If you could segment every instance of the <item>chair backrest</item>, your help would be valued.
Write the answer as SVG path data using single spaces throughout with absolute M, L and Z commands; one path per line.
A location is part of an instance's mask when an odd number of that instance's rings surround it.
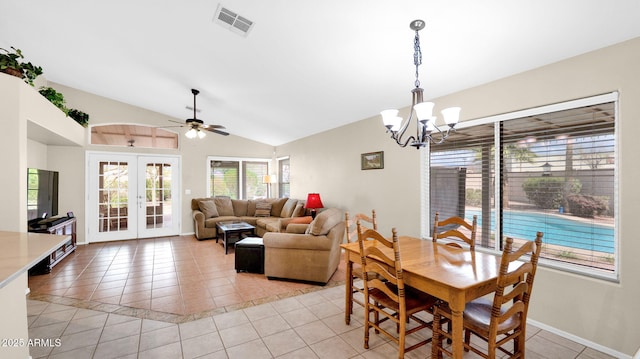
M 399 304 L 398 308 L 403 308 L 405 305 L 405 299 L 404 284 L 401 264 L 399 243 L 396 229 L 393 227 L 391 240 L 387 239 L 376 230 L 368 229 L 358 232 L 358 239 L 362 268 L 363 267 L 365 295 L 366 297 L 368 291 L 375 288 L 383 292 L 390 299 Z M 357 221 L 357 227 L 360 227 L 360 221 Z M 365 245 L 368 240 L 372 242 Z M 395 291 L 390 288 L 395 288 Z
M 359 219 L 361 222 L 361 230 L 363 231 L 369 229 L 377 230 L 377 222 L 376 213 L 373 209 L 370 217 L 364 214 L 360 213 L 355 214 L 353 218 L 350 217 L 349 212 L 345 212 L 346 238 L 347 243 L 354 242 L 358 240 L 358 231 L 356 223 Z M 363 222 L 367 222 L 366 226 Z
M 477 228 L 477 215 L 474 215 L 471 223 L 466 222 L 463 218 L 454 216 L 440 221 L 438 212 L 436 212 L 434 220 L 434 226 L 432 236 L 433 241 L 437 243 L 437 239 L 454 237 L 463 241 L 470 246 L 471 251 L 475 249 L 475 245 Z M 469 236 L 461 231 L 461 227 L 469 232 Z M 462 247 L 453 243 L 449 243 L 454 246 Z
M 490 332 L 493 331 L 496 335 L 499 325 L 509 318 L 515 315 L 519 315 L 522 327 L 525 325 L 528 309 L 531 294 L 539 257 L 541 251 L 543 232 L 537 232 L 535 241 L 527 241 L 517 249 L 513 250 L 513 238 L 507 237 L 500 265 L 496 291 L 494 297 L 490 326 Z M 528 260 L 525 260 L 516 267 L 516 261 L 527 255 L 529 256 Z

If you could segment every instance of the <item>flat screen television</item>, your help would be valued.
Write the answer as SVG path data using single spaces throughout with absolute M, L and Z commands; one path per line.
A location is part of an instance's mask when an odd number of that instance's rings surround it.
M 55 171 L 51 171 L 31 168 L 28 168 L 27 189 L 27 200 L 28 220 L 47 218 L 58 215 L 58 187 L 59 173 Z

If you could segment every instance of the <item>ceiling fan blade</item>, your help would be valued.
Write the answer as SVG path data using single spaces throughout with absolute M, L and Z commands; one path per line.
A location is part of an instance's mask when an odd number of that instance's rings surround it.
M 225 126 L 220 125 L 204 124 L 203 123 L 202 128 L 209 129 L 225 129 Z
M 228 136 L 230 134 L 227 132 L 211 128 L 202 127 L 204 128 L 201 128 L 207 131 L 216 133 L 224 136 Z
M 172 120 L 170 118 L 168 121 L 180 124 L 184 124 L 184 122 Z

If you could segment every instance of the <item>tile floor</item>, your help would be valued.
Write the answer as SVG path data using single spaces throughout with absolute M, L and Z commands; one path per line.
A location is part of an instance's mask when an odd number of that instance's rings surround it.
M 317 285 L 266 279 L 262 274 L 236 273 L 234 252 L 232 248 L 226 256 L 221 244 L 214 240 L 198 241 L 192 235 L 160 238 L 98 243 L 79 246 L 76 251 L 54 267 L 50 274 L 29 277 L 30 299 L 43 300 L 51 302 L 136 316 L 178 322 L 244 307 L 321 288 Z M 329 286 L 338 284 L 344 280 L 344 265 L 342 261 L 339 268 L 330 281 Z
M 81 246 L 77 253 L 67 258 L 49 275 L 30 277 L 31 293 L 28 300 L 29 335 L 31 339 L 42 339 L 45 345 L 31 347 L 30 353 L 33 358 L 336 358 L 393 358 L 397 353 L 395 345 L 372 333 L 369 350 L 363 349 L 362 308 L 357 306 L 350 325 L 344 325 L 344 286 L 339 282 L 345 276 L 341 269 L 326 287 L 297 283 L 266 280 L 262 275 L 243 273 L 236 274 L 233 268 L 233 251 L 226 256 L 215 254 L 223 249 L 213 241 L 199 242 L 190 237 L 174 237 Z M 579 344 L 534 327 L 528 327 L 527 358 L 567 358 L 594 359 L 611 357 Z M 407 354 L 407 358 L 427 358 L 431 348 L 427 346 Z M 141 292 L 138 299 L 126 295 Z M 207 304 L 198 307 L 198 298 Z

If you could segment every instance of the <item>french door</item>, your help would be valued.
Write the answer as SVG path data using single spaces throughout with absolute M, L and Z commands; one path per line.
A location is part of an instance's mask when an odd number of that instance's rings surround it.
M 179 156 L 157 156 L 108 153 L 90 153 L 88 164 L 89 186 L 87 204 L 87 234 L 88 242 L 93 242 L 176 235 L 180 233 L 180 200 L 179 181 L 180 177 Z

